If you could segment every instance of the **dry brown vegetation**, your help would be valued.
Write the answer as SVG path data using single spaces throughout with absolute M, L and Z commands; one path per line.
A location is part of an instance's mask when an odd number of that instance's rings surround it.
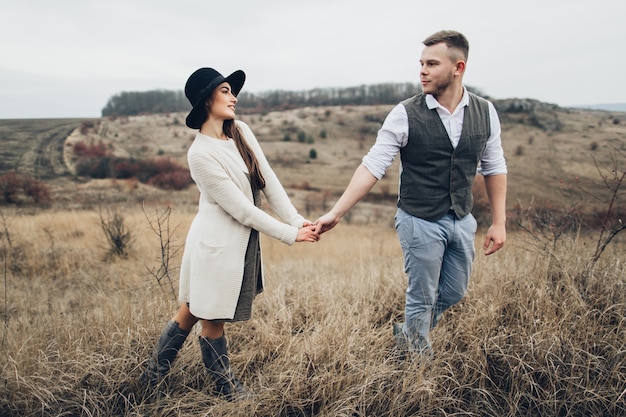
M 623 245 L 611 246 L 594 270 L 588 270 L 589 238 L 563 238 L 555 248 L 544 248 L 522 234 L 512 235 L 508 247 L 493 257 L 478 255 L 467 298 L 448 313 L 433 335 L 436 356 L 429 362 L 398 362 L 392 352 L 391 322 L 402 319 L 405 282 L 400 251 L 393 228 L 381 222 L 363 226 L 342 224 L 317 244 L 296 244 L 291 248 L 270 239 L 263 240 L 268 290 L 257 299 L 252 321 L 227 327 L 234 367 L 247 386 L 259 394 L 254 400 L 231 404 L 211 396 L 195 336 L 189 338 L 171 372 L 161 398 L 152 402 L 142 401 L 133 385 L 161 329 L 177 306 L 168 283 L 159 284 L 147 270 L 159 266 L 159 243 L 140 209 L 126 211 L 125 221 L 135 240 L 126 258 L 110 258 L 98 214 L 92 211 L 27 214 L 3 212 L 4 285 L 0 414 L 20 416 L 84 415 L 89 416 L 132 415 L 386 416 L 453 415 L 513 416 L 518 415 L 624 415 L 626 411 L 626 303 L 624 281 Z M 181 213 L 174 208 L 170 222 L 179 229 L 171 235 L 172 246 L 180 246 L 192 215 Z M 148 205 L 146 212 L 150 217 L 164 208 Z
M 268 289 L 256 300 L 252 321 L 227 326 L 234 368 L 245 384 L 258 394 L 254 400 L 231 404 L 211 396 L 194 332 L 185 345 L 158 400 L 142 401 L 134 385 L 162 327 L 177 307 L 174 288 L 181 247 L 196 207 L 197 191 L 161 191 L 132 180 L 87 180 L 73 177 L 71 156 L 66 152 L 75 141 L 104 141 L 117 155 L 143 158 L 166 154 L 185 164 L 185 152 L 193 137 L 181 114 L 145 116 L 89 121 L 67 136 L 69 123 L 45 121 L 50 134 L 40 125 L 32 135 L 39 158 L 22 159 L 9 141 L 2 141 L 5 168 L 34 175 L 45 166 L 55 201 L 47 211 L 27 206 L 0 207 L 0 257 L 3 283 L 0 309 L 2 321 L 0 415 L 23 416 L 219 416 L 223 415 L 296 416 L 548 416 L 626 415 L 626 291 L 623 236 L 616 236 L 595 263 L 591 262 L 601 230 L 579 227 L 578 218 L 562 227 L 558 223 L 579 204 L 592 211 L 603 209 L 610 194 L 598 175 L 598 166 L 610 169 L 613 158 L 626 150 L 626 120 L 619 114 L 559 109 L 560 131 L 531 126 L 523 113 L 503 115 L 503 137 L 510 173 L 509 211 L 531 224 L 526 231 L 512 227 L 506 248 L 489 258 L 478 253 L 467 298 L 448 312 L 432 336 L 436 356 L 429 362 L 398 362 L 394 356 L 390 324 L 402 319 L 405 284 L 401 253 L 392 224 L 398 166 L 392 168 L 367 201 L 359 204 L 348 218 L 318 243 L 286 246 L 265 237 L 262 241 Z M 297 207 L 313 220 L 335 201 L 369 146 L 389 106 L 345 107 L 300 109 L 241 117 L 252 126 Z M 153 219 L 170 207 L 171 275 L 155 273 L 162 265 L 161 244 L 146 216 Z M 108 211 L 119 214 L 129 235 L 124 256 L 112 256 L 111 244 L 101 227 Z M 30 122 L 0 122 L 1 140 L 17 130 L 26 141 Z M 301 130 L 313 141 L 297 140 Z M 488 225 L 482 220 L 477 243 Z M 316 149 L 317 157 L 310 160 L 310 148 Z M 623 158 L 616 167 L 623 173 Z

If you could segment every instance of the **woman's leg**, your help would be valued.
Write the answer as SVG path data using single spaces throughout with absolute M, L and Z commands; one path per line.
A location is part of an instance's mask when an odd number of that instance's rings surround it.
M 218 339 L 224 335 L 224 321 L 204 320 L 200 320 L 202 328 L 201 329 L 201 336 L 210 339 Z
M 189 309 L 189 304 L 185 302 L 181 304 L 181 306 L 170 321 L 177 322 L 180 328 L 188 332 L 189 332 L 198 321 L 199 320 L 197 317 L 193 316 Z

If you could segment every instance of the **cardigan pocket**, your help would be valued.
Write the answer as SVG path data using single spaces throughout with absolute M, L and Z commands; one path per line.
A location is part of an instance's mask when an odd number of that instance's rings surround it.
M 204 241 L 200 240 L 199 243 L 199 251 L 201 255 L 212 256 L 216 256 L 222 254 L 224 247 L 222 246 L 216 246 Z

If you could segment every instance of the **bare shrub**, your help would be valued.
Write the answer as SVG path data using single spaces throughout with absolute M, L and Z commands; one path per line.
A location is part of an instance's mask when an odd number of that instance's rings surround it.
M 100 179 L 108 178 L 121 179 L 137 178 L 140 182 L 155 186 L 164 189 L 181 190 L 189 186 L 193 181 L 187 168 L 182 166 L 171 158 L 158 158 L 142 161 L 138 161 L 110 156 L 102 156 L 104 157 L 84 158 L 80 158 L 76 164 L 76 171 L 77 175 Z
M 512 215 L 512 219 L 517 227 L 524 230 L 536 240 L 544 245 L 554 246 L 563 235 L 570 233 L 576 233 L 582 225 L 584 214 L 582 210 L 582 204 L 578 203 L 565 207 L 558 207 L 554 206 L 548 201 L 541 204 L 536 204 L 532 201 L 526 208 L 519 201 L 514 207 Z
M 183 190 L 193 183 L 190 173 L 186 170 L 178 170 L 176 171 L 159 173 L 150 178 L 147 184 L 155 186 L 162 189 Z
M 35 204 L 39 206 L 48 206 L 52 198 L 50 188 L 43 182 L 26 175 L 20 175 L 12 171 L 0 176 L 0 194 L 4 203 L 9 204 L 18 204 L 30 200 Z
M 605 188 L 611 192 L 608 200 L 604 200 L 594 193 L 590 192 L 591 196 L 604 203 L 606 209 L 601 218 L 601 228 L 594 253 L 592 257 L 592 266 L 595 265 L 602 254 L 615 237 L 626 228 L 626 221 L 622 219 L 624 212 L 619 210 L 619 201 L 624 192 L 624 182 L 626 178 L 626 169 L 620 169 L 618 156 L 622 156 L 622 162 L 626 162 L 626 155 L 618 151 L 613 154 L 611 166 L 605 167 L 601 167 L 594 158 L 594 161 Z
M 140 163 L 140 172 L 137 178 L 142 182 L 161 188 L 166 189 L 182 190 L 193 183 L 189 170 L 170 158 L 154 158 Z
M 45 206 L 49 205 L 51 201 L 51 192 L 48 186 L 44 182 L 36 180 L 30 177 L 24 177 L 22 180 L 22 188 L 26 196 L 32 199 L 32 200 L 36 205 Z
M 99 220 L 101 228 L 105 236 L 108 246 L 107 257 L 114 256 L 125 258 L 128 256 L 133 240 L 132 234 L 126 225 L 124 216 L 116 209 L 107 208 L 106 210 L 100 209 L 99 212 Z
M 84 176 L 97 179 L 112 178 L 113 176 L 113 171 L 112 166 L 114 159 L 108 155 L 103 157 L 87 158 L 80 158 L 76 163 L 76 174 L 80 176 Z
M 126 179 L 133 178 L 137 176 L 140 170 L 139 164 L 137 161 L 125 159 L 117 159 L 113 161 L 112 174 L 114 178 L 122 179 Z
M 8 272 L 18 275 L 28 270 L 28 257 L 23 244 L 15 241 L 9 228 L 9 219 L 0 209 L 0 219 L 2 222 L 2 230 L 0 230 L 0 240 L 1 244 L 0 249 L 0 256 L 3 262 L 5 281 L 6 281 Z M 7 311 L 5 306 L 5 312 Z
M 172 236 L 178 228 L 178 225 L 172 230 L 170 225 L 171 209 L 169 206 L 160 212 L 156 211 L 152 217 L 148 215 L 142 203 L 142 210 L 149 225 L 150 229 L 157 237 L 159 241 L 160 254 L 159 259 L 159 268 L 145 266 L 152 277 L 154 277 L 162 290 L 166 293 L 165 286 L 166 284 L 174 301 L 176 301 L 177 297 L 174 285 L 174 279 L 171 274 L 172 269 L 170 265 L 172 258 L 176 256 L 182 247 L 180 246 L 172 247 Z
M 603 209 L 595 210 L 593 214 L 599 222 L 595 222 L 590 218 L 589 211 L 585 212 L 582 202 L 573 203 L 566 207 L 555 207 L 549 202 L 536 206 L 532 204 L 525 208 L 518 202 L 515 206 L 512 214 L 517 227 L 524 230 L 545 248 L 549 247 L 554 250 L 559 240 L 566 235 L 570 235 L 573 239 L 577 239 L 583 227 L 599 229 L 594 251 L 589 258 L 590 261 L 586 268 L 593 268 L 607 247 L 619 233 L 626 229 L 625 221 L 621 218 L 625 215 L 619 208 L 618 202 L 623 192 L 626 171 L 620 168 L 617 156 L 621 156 L 626 161 L 625 155 L 617 151 L 613 155 L 611 165 L 602 168 L 594 158 L 595 165 L 605 190 L 609 192 L 608 198 L 602 197 L 597 189 L 587 189 L 583 191 L 603 205 Z
M 3 202 L 10 204 L 18 202 L 18 196 L 20 192 L 22 183 L 20 178 L 14 171 L 10 171 L 0 177 L 0 192 L 2 196 Z
M 110 154 L 109 153 L 106 145 L 101 141 L 97 143 L 88 144 L 82 141 L 78 141 L 73 145 L 72 149 L 75 155 L 79 158 L 91 159 L 96 158 L 101 158 L 106 156 Z

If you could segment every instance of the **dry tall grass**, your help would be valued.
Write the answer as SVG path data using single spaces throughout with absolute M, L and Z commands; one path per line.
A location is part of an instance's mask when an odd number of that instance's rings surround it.
M 469 292 L 465 300 L 448 312 L 432 336 L 436 356 L 426 363 L 396 361 L 392 351 L 391 324 L 402 319 L 405 281 L 400 250 L 394 230 L 387 224 L 340 225 L 317 244 L 297 244 L 291 248 L 265 237 L 263 241 L 267 289 L 256 301 L 252 321 L 227 326 L 233 366 L 245 385 L 258 394 L 254 400 L 231 404 L 211 396 L 195 334 L 188 339 L 171 373 L 162 396 L 153 402 L 137 400 L 133 385 L 161 329 L 176 308 L 170 288 L 158 285 L 147 269 L 159 265 L 159 244 L 140 209 L 125 211 L 125 220 L 135 239 L 128 258 L 104 261 L 107 251 L 97 212 L 62 212 L 27 215 L 5 213 L 1 243 L 3 267 L 0 414 L 16 416 L 219 416 L 223 415 L 294 416 L 511 416 L 526 415 L 551 416 L 626 415 L 626 297 L 623 243 L 615 242 L 591 272 L 586 267 L 593 245 L 584 239 L 560 239 L 557 248 L 540 248 L 522 235 L 511 234 L 507 248 L 489 258 L 478 253 Z M 179 226 L 172 245 L 182 245 L 192 215 L 172 210 L 171 224 Z

